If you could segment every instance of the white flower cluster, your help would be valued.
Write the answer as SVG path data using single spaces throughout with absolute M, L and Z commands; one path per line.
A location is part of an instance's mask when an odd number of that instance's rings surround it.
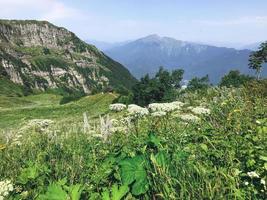
M 4 198 L 8 196 L 10 192 L 12 192 L 14 189 L 12 184 L 10 180 L 3 180 L 5 181 L 0 181 L 0 200 L 4 200 Z
M 23 144 L 21 143 L 22 135 L 21 134 L 17 134 L 12 138 L 12 143 L 10 144 L 15 146 L 18 145 L 19 146 Z
M 150 115 L 153 117 L 161 117 L 166 116 L 167 113 L 163 111 L 156 111 L 158 112 L 154 112 Z
M 173 101 L 175 102 L 167 103 L 155 103 L 149 104 L 149 106 L 148 107 L 151 112 L 156 112 L 160 111 L 167 112 L 172 112 L 172 111 L 180 109 L 180 108 L 185 104 L 179 101 Z
M 259 176 L 256 172 L 252 171 L 251 172 L 247 172 L 247 175 L 251 178 L 259 178 Z
M 115 103 L 117 104 L 111 104 L 109 107 L 110 110 L 113 111 L 118 112 L 123 110 L 126 109 L 126 105 L 119 103 Z
M 192 112 L 195 114 L 202 115 L 200 114 L 205 114 L 206 115 L 210 114 L 210 110 L 206 108 L 202 107 L 194 107 L 196 108 L 192 108 Z
M 45 128 L 52 124 L 54 122 L 52 120 L 46 119 L 32 119 L 34 120 L 30 120 L 29 124 L 38 126 L 44 128 Z
M 42 132 L 46 130 L 47 130 L 47 129 L 50 125 L 54 123 L 55 122 L 49 119 L 32 119 L 34 120 L 30 120 L 27 125 L 23 126 L 19 131 L 21 133 L 22 133 L 28 130 L 28 129 L 37 128 L 38 128 L 38 130 L 42 131 Z
M 127 110 L 130 116 L 135 117 L 142 117 L 149 114 L 149 112 L 147 108 L 144 108 L 134 104 L 131 104 L 129 105 Z
M 182 114 L 179 116 L 183 121 L 190 122 L 196 122 L 200 120 L 197 116 L 190 114 Z

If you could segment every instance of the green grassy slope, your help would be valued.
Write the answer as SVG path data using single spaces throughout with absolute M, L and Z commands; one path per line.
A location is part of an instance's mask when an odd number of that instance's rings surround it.
M 23 87 L 19 85 L 14 83 L 7 78 L 0 75 L 0 95 L 13 96 L 23 96 Z
M 82 113 L 87 111 L 89 118 L 94 118 L 108 111 L 108 106 L 114 99 L 117 96 L 113 94 L 99 94 L 85 97 L 77 101 L 72 102 L 64 105 L 59 105 L 61 97 L 60 95 L 51 94 L 47 94 L 43 93 L 45 94 L 33 95 L 25 97 L 10 97 L 0 96 L 0 130 L 16 128 L 27 122 L 28 120 L 35 119 L 49 119 L 53 120 L 57 123 L 69 122 L 67 124 L 74 125 L 78 123 L 82 123 L 83 118 Z

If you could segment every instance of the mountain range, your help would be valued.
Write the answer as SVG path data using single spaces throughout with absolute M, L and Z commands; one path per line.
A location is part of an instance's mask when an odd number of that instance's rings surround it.
M 161 37 L 154 34 L 134 41 L 130 41 L 118 46 L 114 46 L 103 51 L 107 54 L 107 55 L 121 63 L 128 68 L 133 75 L 138 78 L 142 77 L 143 75 L 147 73 L 153 76 L 161 65 L 166 69 L 171 70 L 180 68 L 185 70 L 184 78 L 188 80 L 196 76 L 200 77 L 208 74 L 212 83 L 218 83 L 222 76 L 229 72 L 231 70 L 238 70 L 242 73 L 251 75 L 254 74 L 254 70 L 249 69 L 248 64 L 249 55 L 251 54 L 251 50 L 247 49 L 239 50 L 232 48 L 220 47 L 178 40 L 168 37 Z M 267 75 L 267 71 L 265 68 L 262 75 Z
M 43 91 L 49 89 L 56 89 L 70 91 L 82 91 L 89 94 L 94 90 L 102 90 L 107 87 L 124 87 L 129 88 L 134 84 L 136 80 L 124 66 L 108 57 L 94 46 L 88 44 L 79 39 L 75 34 L 62 27 L 58 27 L 46 21 L 25 20 L 0 20 L 0 78 L 2 83 L 4 80 L 11 81 L 15 84 L 25 87 L 29 90 L 39 90 Z

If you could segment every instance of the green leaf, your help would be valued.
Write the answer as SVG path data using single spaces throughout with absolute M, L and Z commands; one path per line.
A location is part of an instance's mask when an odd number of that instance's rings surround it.
M 158 152 L 155 156 L 155 160 L 158 165 L 162 167 L 166 167 L 168 162 L 168 156 L 166 152 L 165 151 L 162 151 Z
M 206 153 L 208 150 L 208 146 L 206 144 L 202 143 L 203 144 L 200 144 L 201 149 L 203 149 Z
M 129 189 L 130 188 L 126 185 L 119 186 L 121 187 L 118 189 L 118 185 L 116 184 L 115 183 L 112 187 L 112 200 L 120 200 L 128 193 Z
M 66 177 L 57 181 L 57 184 L 61 186 L 65 185 L 67 182 L 67 178 Z
M 147 141 L 153 144 L 157 147 L 160 147 L 161 144 L 159 143 L 161 142 L 159 138 L 153 133 L 149 133 L 149 141 Z
M 102 193 L 102 200 L 120 200 L 128 193 L 129 189 L 130 188 L 126 185 L 123 185 L 118 188 L 118 185 L 116 184 L 114 184 L 111 189 L 111 196 L 110 198 L 110 194 L 108 190 L 109 189 L 105 189 Z
M 143 194 L 147 192 L 149 188 L 149 184 L 148 183 L 147 178 L 143 178 L 144 177 L 140 178 L 140 176 L 133 185 L 132 187 L 132 191 L 131 189 L 133 195 L 139 195 Z M 145 176 L 146 177 L 146 173 Z
M 71 199 L 72 200 L 79 200 L 81 196 L 83 189 L 82 185 L 80 184 L 75 184 L 77 185 L 73 185 L 69 187 L 69 192 Z
M 132 193 L 135 195 L 138 195 L 143 194 L 147 191 L 149 186 L 148 187 L 147 174 L 145 168 L 144 168 L 146 160 L 145 160 L 144 156 L 136 156 L 132 158 L 127 158 L 119 162 L 120 168 L 120 174 L 124 185 L 129 185 L 133 183 L 132 189 Z
M 246 165 L 247 167 L 251 167 L 255 165 L 256 161 L 253 159 L 249 159 L 248 161 L 247 159 Z
M 22 184 L 25 184 L 31 180 L 32 180 L 36 179 L 39 175 L 38 169 L 37 165 L 33 165 L 31 166 L 30 166 L 26 168 L 22 169 L 22 170 L 18 178 L 18 182 Z
M 47 191 L 44 195 L 40 195 L 39 200 L 66 200 L 68 197 L 67 193 L 64 191 L 60 185 L 54 183 L 49 185 Z
M 108 189 L 105 189 L 103 193 L 102 191 L 102 200 L 110 200 L 109 193 Z
M 107 177 L 111 174 L 114 169 L 114 165 L 116 161 L 116 159 L 112 156 L 108 157 L 107 157 L 100 166 L 97 170 L 96 175 L 92 177 L 92 180 L 97 184 L 98 184 L 102 181 L 107 179 Z

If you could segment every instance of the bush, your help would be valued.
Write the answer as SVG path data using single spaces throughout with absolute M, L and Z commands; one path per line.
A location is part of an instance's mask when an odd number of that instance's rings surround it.
M 248 82 L 253 80 L 254 78 L 250 76 L 242 74 L 237 70 L 233 70 L 228 73 L 228 74 L 223 77 L 222 77 L 221 81 L 219 85 L 221 86 L 232 87 L 241 87 L 239 86 L 243 85 Z
M 209 80 L 209 79 L 208 75 L 205 76 L 200 78 L 196 77 L 190 80 L 187 86 L 187 90 L 190 91 L 194 91 L 199 90 L 203 91 L 207 90 L 210 85 Z
M 183 77 L 184 70 L 175 70 L 171 72 L 171 73 L 165 70 L 161 67 L 158 72 L 157 72 L 155 77 L 151 78 L 147 75 L 141 78 L 141 80 L 134 86 L 132 90 L 133 92 L 133 100 L 136 104 L 144 106 L 144 105 L 148 105 L 149 103 L 156 102 L 169 101 L 174 100 L 177 95 L 177 89 L 180 88 L 180 83 Z

